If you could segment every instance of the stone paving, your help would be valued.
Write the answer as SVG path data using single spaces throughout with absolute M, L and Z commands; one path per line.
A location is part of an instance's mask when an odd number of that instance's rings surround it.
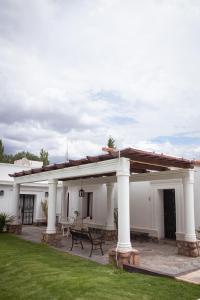
M 181 280 L 183 275 L 181 273 L 185 274 L 193 271 L 198 269 L 200 270 L 200 257 L 194 258 L 182 256 L 177 254 L 177 249 L 174 243 L 168 243 L 164 241 L 159 243 L 151 242 L 146 242 L 132 241 L 133 247 L 140 251 L 140 263 L 141 267 L 150 269 L 154 271 L 158 271 L 170 274 L 174 276 L 178 276 Z M 71 238 L 67 239 L 66 237 L 63 237 L 59 250 L 83 257 L 84 258 L 95 261 L 102 264 L 108 264 L 108 250 L 116 246 L 115 243 L 106 241 L 103 247 L 104 252 L 104 256 L 101 255 L 100 250 L 94 251 L 92 256 L 93 257 L 89 258 L 90 248 L 90 244 L 84 241 L 84 248 L 82 251 L 80 247 L 74 247 L 72 252 L 69 250 L 71 245 Z M 22 235 L 20 236 L 24 239 L 29 240 L 40 243 L 41 237 L 41 233 L 45 231 L 45 227 L 23 226 Z M 193 275 L 199 278 L 199 284 L 200 282 L 200 271 L 199 271 L 198 275 Z
M 176 277 L 177 280 L 179 280 L 195 284 L 198 284 L 199 286 L 200 282 L 200 270 L 196 270 L 198 271 L 190 272 L 189 273 Z

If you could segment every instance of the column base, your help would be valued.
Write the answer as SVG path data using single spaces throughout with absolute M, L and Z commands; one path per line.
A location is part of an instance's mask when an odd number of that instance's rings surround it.
M 59 246 L 59 245 L 61 241 L 61 236 L 56 233 L 50 233 L 52 234 L 45 232 L 42 233 L 41 242 L 52 246 Z
M 19 235 L 22 233 L 22 224 L 8 224 L 7 227 L 7 232 L 9 233 L 13 233 Z
M 115 249 L 110 249 L 109 252 L 109 263 L 119 268 L 123 268 L 123 265 L 126 264 L 135 265 L 139 265 L 140 261 L 139 256 L 139 251 L 135 249 L 133 249 L 127 252 L 118 251 Z
M 192 241 L 177 241 L 178 254 L 190 257 L 196 257 L 200 256 L 200 241 L 190 242 Z

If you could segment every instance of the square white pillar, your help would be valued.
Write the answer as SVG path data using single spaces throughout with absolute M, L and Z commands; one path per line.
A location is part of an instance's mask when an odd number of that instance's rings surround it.
M 117 172 L 118 197 L 118 236 L 117 251 L 126 252 L 128 252 L 132 250 L 132 248 L 130 240 L 130 220 L 129 187 L 130 165 L 129 159 L 125 158 L 120 158 L 119 161 L 119 168 Z
M 61 199 L 61 223 L 65 223 L 67 220 L 67 200 L 68 186 L 63 182 L 62 190 Z
M 188 170 L 184 177 L 183 178 L 183 182 L 184 202 L 184 213 L 185 241 L 191 242 L 195 242 L 196 240 L 195 226 L 194 209 L 194 170 Z
M 14 223 L 17 224 L 21 224 L 20 215 L 19 206 L 20 208 L 20 184 L 14 182 L 13 187 L 13 194 L 14 210 L 14 214 L 15 218 Z
M 114 224 L 114 183 L 108 183 L 106 184 L 107 192 L 107 209 L 106 224 L 106 228 L 110 230 L 114 230 L 115 229 Z
M 56 209 L 57 191 L 57 180 L 55 179 L 53 179 L 48 182 L 49 188 L 48 206 L 48 217 L 46 233 L 51 234 L 57 233 L 56 232 Z

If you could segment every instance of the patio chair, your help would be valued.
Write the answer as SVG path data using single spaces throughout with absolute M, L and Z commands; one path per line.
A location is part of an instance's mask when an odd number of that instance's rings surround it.
M 95 237 L 88 231 L 82 230 L 70 229 L 70 231 L 72 238 L 72 245 L 70 249 L 71 252 L 75 244 L 76 245 L 81 245 L 81 249 L 84 249 L 83 245 L 83 241 L 86 241 L 90 243 L 91 244 L 91 248 L 90 252 L 89 257 L 91 257 L 94 250 L 100 250 L 103 257 L 104 253 L 102 248 L 103 240 L 101 236 Z
M 68 217 L 66 221 L 67 222 L 62 223 L 61 231 L 63 236 L 66 236 L 68 238 L 70 235 L 70 229 L 73 225 L 75 221 L 74 217 Z

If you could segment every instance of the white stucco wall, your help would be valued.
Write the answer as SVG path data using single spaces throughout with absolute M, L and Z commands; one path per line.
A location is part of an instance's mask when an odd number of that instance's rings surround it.
M 151 191 L 151 187 L 149 182 L 136 182 L 130 184 L 130 221 L 131 227 L 135 230 L 142 230 L 147 231 L 145 230 L 151 229 L 152 219 L 152 212 Z
M 130 225 L 132 230 L 143 232 L 148 232 L 152 236 L 160 238 L 164 238 L 164 219 L 163 196 L 163 189 L 175 189 L 176 213 L 176 223 L 177 235 L 181 240 L 184 235 L 184 205 L 183 184 L 182 179 L 172 179 L 170 180 L 157 180 L 149 182 L 138 182 L 130 183 Z M 99 226 L 104 226 L 106 222 L 107 196 L 106 185 L 104 184 L 96 184 L 94 185 L 82 186 L 86 192 L 93 192 L 93 221 Z M 196 229 L 200 224 L 200 203 L 199 199 L 200 191 L 200 167 L 195 174 L 194 197 L 195 195 L 195 213 Z M 70 198 L 70 208 L 69 212 L 72 216 L 75 210 L 80 211 L 81 208 L 78 193 L 80 186 L 74 186 L 69 188 Z M 115 207 L 117 207 L 117 184 L 115 184 L 114 191 L 115 198 L 114 196 Z
M 130 220 L 131 230 L 148 232 L 153 236 L 164 238 L 164 232 L 163 189 L 175 189 L 177 217 L 177 230 L 178 234 L 182 235 L 184 231 L 184 199 L 182 183 L 182 179 L 177 180 L 157 180 L 150 182 L 138 182 L 130 183 Z M 0 164 L 0 190 L 4 190 L 4 195 L 0 197 L 0 211 L 14 214 L 13 207 L 14 209 L 12 193 L 13 179 L 7 174 L 20 171 L 25 168 L 24 166 L 8 164 Z M 82 185 L 86 192 L 93 192 L 93 218 L 92 222 L 98 226 L 106 226 L 107 206 L 107 193 L 106 184 Z M 44 218 L 41 208 L 41 201 L 45 199 L 45 191 L 49 191 L 47 182 L 42 185 L 39 183 L 21 186 L 20 192 L 26 194 L 35 194 L 34 222 L 42 220 Z M 195 226 L 196 228 L 200 227 L 200 167 L 195 167 L 195 180 L 194 187 L 195 209 Z M 75 210 L 81 211 L 81 200 L 78 195 L 80 187 L 80 185 L 74 186 L 69 186 L 69 215 L 73 216 Z M 56 214 L 60 217 L 61 211 L 61 185 L 59 184 L 57 192 L 57 201 Z M 114 187 L 114 199 L 115 207 L 117 207 L 117 185 L 115 182 Z
M 86 192 L 92 192 L 93 194 L 93 222 L 99 225 L 103 225 L 104 227 L 106 220 L 107 200 L 107 196 L 106 185 L 104 184 L 97 184 L 93 185 L 83 185 L 82 187 L 85 191 Z M 81 201 L 85 201 L 79 197 L 79 191 L 81 187 L 79 186 L 72 186 L 74 187 L 69 187 L 69 203 L 70 201 L 69 208 L 69 215 L 73 216 L 74 211 L 77 210 L 81 213 L 82 208 L 81 205 Z
M 13 178 L 8 175 L 15 172 L 19 172 L 23 170 L 27 170 L 34 165 L 26 166 L 19 164 L 21 163 L 13 164 L 8 164 L 0 163 L 0 190 L 4 191 L 4 195 L 0 197 L 0 212 L 4 212 L 13 216 L 14 212 L 13 193 L 13 182 L 14 182 Z M 20 194 L 31 194 L 35 196 L 34 205 L 34 222 L 40 221 L 44 220 L 44 216 L 41 207 L 41 203 L 45 198 L 45 194 L 48 190 L 48 185 L 47 181 L 42 183 L 35 183 L 31 184 L 21 185 L 20 190 Z M 59 184 L 57 192 L 57 203 L 56 214 L 60 217 L 61 207 L 61 189 Z M 35 166 L 41 165 L 41 162 L 34 162 L 34 164 L 39 163 Z
M 35 196 L 34 201 L 34 216 L 33 221 L 36 222 L 44 220 L 44 216 L 41 207 L 41 201 L 42 201 L 46 198 L 44 193 L 48 191 L 48 185 L 42 186 L 40 184 L 36 184 L 33 186 L 30 185 L 26 186 L 21 186 L 20 189 L 20 194 L 30 194 Z M 14 215 L 15 214 L 14 207 L 15 207 L 13 201 L 14 201 L 13 196 L 13 190 L 12 183 L 5 185 L 0 184 L 0 190 L 4 190 L 4 195 L 0 197 L 0 212 L 4 212 L 10 215 Z M 59 217 L 60 216 L 61 210 L 61 189 L 62 188 L 58 187 L 57 194 L 57 202 L 56 213 Z

